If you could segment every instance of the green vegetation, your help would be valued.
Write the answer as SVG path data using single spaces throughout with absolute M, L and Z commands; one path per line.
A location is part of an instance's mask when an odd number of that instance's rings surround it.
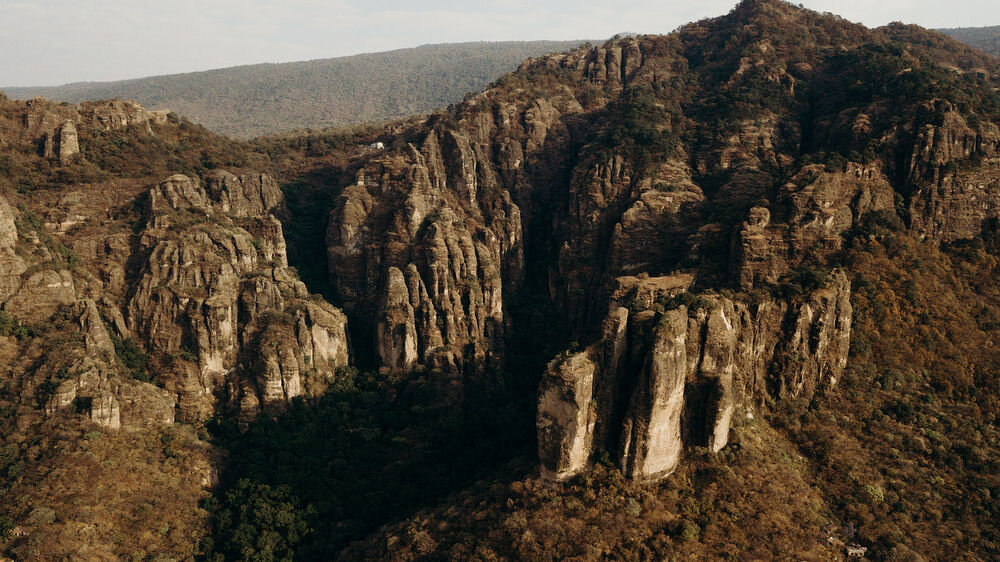
M 461 100 L 467 92 L 480 90 L 498 76 L 513 69 L 526 58 L 574 48 L 580 41 L 533 41 L 428 45 L 415 48 L 329 59 L 280 64 L 263 64 L 106 83 L 84 83 L 46 88 L 4 88 L 10 97 L 25 99 L 40 96 L 55 100 L 77 102 L 85 100 L 118 98 L 135 100 L 149 108 L 168 108 L 222 134 L 245 138 L 294 129 L 317 129 L 373 121 L 382 121 L 430 111 Z
M 0 310 L 0 337 L 4 337 L 13 336 L 20 340 L 22 340 L 30 336 L 30 331 L 28 327 L 23 325 L 16 319 L 8 313 Z
M 1000 26 L 992 26 L 990 27 L 981 27 L 938 29 L 939 32 L 992 55 L 1000 56 Z
M 278 532 L 283 538 L 281 548 L 307 558 L 330 559 L 345 545 L 398 516 L 458 489 L 514 452 L 525 453 L 532 428 L 499 403 L 464 413 L 447 403 L 442 393 L 449 383 L 448 376 L 431 372 L 404 382 L 347 368 L 341 373 L 331 390 L 314 404 L 299 401 L 277 418 L 262 416 L 244 433 L 236 433 L 233 428 L 220 428 L 219 440 L 230 450 L 230 461 L 217 502 L 208 505 L 214 512 L 214 538 L 203 543 L 207 559 L 264 556 L 268 560 L 266 538 Z M 241 507 L 252 501 L 259 509 L 248 511 Z
M 303 510 L 288 486 L 273 487 L 243 478 L 231 489 L 227 490 L 224 500 L 225 507 L 216 513 L 216 535 L 218 539 L 218 552 L 213 538 L 206 538 L 203 546 L 206 551 L 216 553 L 206 556 L 206 560 L 221 561 L 229 559 L 256 560 L 292 560 L 297 546 L 312 530 L 308 528 L 306 519 L 315 516 L 315 509 L 310 506 Z M 208 500 L 207 505 L 214 507 L 214 502 Z
M 129 372 L 134 379 L 144 382 L 151 382 L 152 377 L 148 370 L 149 364 L 149 358 L 138 342 L 133 337 L 129 337 L 123 340 L 112 334 L 111 335 L 116 353 L 119 359 Z

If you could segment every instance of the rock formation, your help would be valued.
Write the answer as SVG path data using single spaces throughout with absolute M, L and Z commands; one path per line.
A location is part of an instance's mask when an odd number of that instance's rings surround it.
M 20 284 L 20 275 L 25 271 L 25 265 L 23 260 L 15 251 L 18 241 L 18 236 L 13 209 L 9 205 L 4 197 L 0 194 L 0 302 L 4 301 L 18 289 Z
M 677 302 L 692 280 L 689 276 L 622 280 L 599 340 L 585 350 L 554 361 L 543 376 L 538 407 L 539 452 L 544 472 L 560 480 L 584 469 L 594 451 L 602 448 L 616 456 L 626 476 L 643 479 L 656 479 L 675 470 L 685 447 L 700 446 L 717 452 L 727 444 L 731 420 L 737 408 L 758 408 L 785 399 L 808 399 L 821 387 L 834 385 L 846 367 L 851 325 L 850 282 L 842 272 L 836 272 L 828 284 L 795 304 L 773 299 L 749 304 L 709 293 L 663 312 L 661 303 Z
M 375 326 L 373 345 L 383 366 L 407 370 L 417 362 L 450 370 L 479 369 L 495 361 L 494 355 L 501 346 L 504 326 L 503 305 L 504 279 L 516 279 L 523 268 L 521 211 L 506 192 L 499 192 L 496 177 L 477 144 L 474 149 L 469 136 L 451 131 L 429 133 L 420 150 L 412 145 L 402 154 L 376 159 L 358 172 L 356 183 L 344 189 L 331 215 L 327 237 L 331 280 L 349 314 L 355 314 L 360 325 Z
M 844 233 L 857 224 L 868 212 L 893 210 L 894 192 L 886 177 L 875 168 L 850 162 L 844 171 L 828 171 L 819 165 L 805 166 L 780 189 L 774 207 L 783 211 L 774 218 L 767 207 L 752 207 L 744 223 L 734 238 L 732 275 L 739 288 L 747 290 L 762 283 L 775 283 L 792 268 L 806 260 L 820 258 L 840 249 Z
M 148 111 L 136 102 L 125 100 L 114 100 L 102 102 L 85 102 L 72 107 L 66 104 L 56 104 L 42 98 L 36 98 L 27 102 L 23 116 L 22 136 L 32 140 L 41 140 L 43 158 L 57 158 L 61 166 L 66 166 L 81 152 L 78 129 L 83 127 L 106 131 L 125 129 L 132 127 L 141 127 L 146 134 L 155 135 L 153 125 L 162 125 L 166 123 L 170 112 L 166 110 Z
M 154 351 L 173 358 L 169 374 L 178 392 L 181 411 L 188 419 L 202 419 L 212 413 L 217 396 L 228 395 L 247 420 L 263 406 L 283 403 L 310 390 L 321 388 L 337 367 L 348 365 L 349 349 L 344 314 L 323 301 L 311 301 L 304 285 L 289 272 L 281 224 L 271 213 L 283 206 L 282 194 L 269 175 L 236 176 L 220 170 L 207 176 L 203 183 L 183 175 L 172 176 L 149 191 L 148 227 L 143 233 L 141 254 L 147 256 L 128 304 L 127 327 Z
M 206 175 L 204 181 L 177 174 L 149 189 L 144 229 L 134 235 L 101 232 L 77 238 L 69 251 L 43 231 L 29 233 L 34 237 L 21 242 L 13 209 L 0 197 L 0 309 L 21 323 L 69 322 L 84 336 L 81 341 L 70 339 L 62 348 L 45 351 L 46 361 L 16 366 L 29 380 L 50 381 L 55 385 L 44 404 L 49 415 L 70 408 L 86 413 L 96 423 L 114 429 L 173 423 L 176 414 L 185 421 L 203 421 L 226 407 L 248 422 L 264 407 L 278 407 L 299 396 L 321 392 L 339 368 L 349 364 L 350 354 L 345 315 L 325 301 L 313 297 L 288 267 L 282 225 L 273 215 L 284 207 L 283 197 L 274 180 L 263 174 L 237 176 L 221 170 Z M 123 342 L 129 342 L 133 353 L 148 353 L 148 370 L 138 374 L 155 378 L 156 384 L 133 379 L 121 356 Z M 87 270 L 70 264 L 60 256 L 71 253 L 74 259 L 87 258 Z
M 988 121 L 971 128 L 966 120 L 949 102 L 940 101 L 927 109 L 941 115 L 939 125 L 925 124 L 918 131 L 906 166 L 907 180 L 913 190 L 910 207 L 914 230 L 935 242 L 947 242 L 974 237 L 982 232 L 985 221 L 1000 217 L 1000 198 L 998 194 L 997 163 L 1000 156 L 1000 127 Z M 972 161 L 982 164 L 977 166 Z
M 115 348 L 94 301 L 84 298 L 72 309 L 83 335 L 83 344 L 64 351 L 65 357 L 49 364 L 70 375 L 59 383 L 46 403 L 46 412 L 52 414 L 62 409 L 75 408 L 87 414 L 94 423 L 112 429 L 137 429 L 153 424 L 169 424 L 174 422 L 175 397 L 168 391 L 152 384 L 124 377 Z

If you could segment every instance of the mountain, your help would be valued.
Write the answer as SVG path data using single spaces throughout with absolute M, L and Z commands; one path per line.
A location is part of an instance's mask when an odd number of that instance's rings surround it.
M 114 82 L 78 83 L 52 87 L 4 88 L 9 97 L 25 99 L 41 96 L 52 100 L 76 103 L 87 100 L 117 98 L 134 100 L 152 109 L 169 109 L 221 134 L 245 138 L 295 129 L 322 128 L 398 118 L 433 110 L 461 100 L 467 92 L 478 91 L 498 76 L 514 68 L 525 58 L 577 47 L 581 41 L 532 41 L 528 42 L 492 42 L 428 45 L 415 48 L 293 63 L 249 65 L 201 72 L 159 76 Z
M 937 31 L 990 54 L 1000 56 L 1000 26 L 992 26 L 988 27 L 977 27 L 963 28 L 941 29 Z
M 70 104 L 0 100 L 0 366 L 0 551 L 13 558 L 396 559 L 840 559 L 858 553 L 872 559 L 992 558 L 999 544 L 1000 296 L 1000 61 L 933 31 L 899 24 L 870 29 L 777 0 L 745 0 L 724 16 L 692 23 L 667 36 L 637 36 L 533 58 L 455 106 L 423 116 L 344 130 L 230 141 L 174 115 L 119 101 Z

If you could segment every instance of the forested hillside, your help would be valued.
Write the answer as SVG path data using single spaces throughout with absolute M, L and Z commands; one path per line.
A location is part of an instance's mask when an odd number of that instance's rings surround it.
M 938 31 L 951 37 L 990 54 L 1000 56 L 1000 26 L 990 26 L 988 27 L 978 27 L 962 28 L 940 29 Z
M 724 16 L 687 24 L 668 36 L 632 36 L 536 58 L 447 108 L 393 122 L 236 141 L 172 114 L 121 101 L 68 104 L 0 98 L 0 554 L 19 560 L 79 559 L 186 560 L 842 560 L 859 553 L 870 560 L 992 560 L 1000 546 L 1000 60 L 932 31 L 900 23 L 872 29 L 779 0 L 744 0 Z
M 293 63 L 251 65 L 200 72 L 152 77 L 113 82 L 70 84 L 56 87 L 4 88 L 9 98 L 24 99 L 41 96 L 54 101 L 80 102 L 86 100 L 120 98 L 134 100 L 151 109 L 169 109 L 216 132 L 242 138 L 295 129 L 320 128 L 397 118 L 433 110 L 461 100 L 466 93 L 480 90 L 496 77 L 517 67 L 524 59 L 576 47 L 581 41 L 533 41 L 529 42 L 488 42 L 430 45 L 415 48 Z

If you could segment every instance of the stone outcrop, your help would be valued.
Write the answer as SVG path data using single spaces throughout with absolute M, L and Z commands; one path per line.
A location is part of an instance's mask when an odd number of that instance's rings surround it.
M 819 165 L 805 166 L 786 184 L 780 189 L 774 207 L 778 212 L 773 213 L 766 207 L 753 207 L 734 238 L 732 252 L 732 276 L 735 284 L 745 291 L 763 283 L 776 283 L 780 277 L 805 260 L 822 258 L 841 248 L 844 233 L 857 224 L 865 214 L 875 211 L 892 211 L 894 203 L 894 192 L 886 177 L 876 167 L 850 163 L 843 172 L 831 172 Z
M 80 153 L 77 130 L 73 121 L 67 121 L 59 128 L 58 153 L 58 157 L 61 165 L 68 165 L 72 160 L 75 155 Z
M 60 352 L 61 357 L 53 357 L 43 366 L 40 374 L 46 378 L 60 381 L 46 403 L 46 412 L 52 414 L 64 409 L 73 408 L 86 414 L 94 423 L 112 429 L 137 429 L 151 425 L 166 425 L 174 422 L 175 395 L 152 384 L 131 379 L 124 375 L 113 344 L 97 306 L 93 300 L 85 299 L 76 303 L 74 310 L 83 338 L 82 346 L 73 346 Z
M 16 226 L 14 212 L 4 197 L 0 194 L 0 303 L 2 303 L 20 287 L 20 276 L 25 270 L 25 264 L 22 258 L 15 251 L 18 240 L 18 232 Z
M 983 122 L 973 128 L 949 102 L 939 101 L 925 109 L 940 115 L 940 125 L 924 124 L 916 133 L 913 147 L 907 160 L 906 181 L 911 186 L 910 213 L 914 230 L 934 242 L 952 242 L 956 240 L 972 238 L 982 233 L 988 221 L 1000 218 L 1000 181 L 997 176 L 1000 163 L 1000 129 L 995 123 Z
M 621 464 L 624 473 L 634 478 L 651 479 L 672 472 L 679 463 L 683 445 L 681 438 L 681 417 L 684 407 L 684 389 L 687 371 L 687 310 L 684 306 L 664 313 L 653 335 L 653 341 L 635 387 L 622 429 Z
M 78 131 L 81 127 L 106 131 L 127 129 L 137 127 L 149 135 L 155 135 L 153 125 L 162 125 L 168 122 L 169 110 L 147 110 L 132 100 L 114 100 L 98 102 L 84 102 L 75 106 L 54 103 L 42 98 L 36 98 L 25 103 L 22 110 L 22 134 L 27 139 L 41 141 L 41 153 L 43 157 L 57 159 L 62 166 L 70 164 L 81 152 Z
M 109 100 L 111 101 L 86 103 L 80 105 L 81 113 L 85 114 L 89 122 L 104 130 L 114 130 L 137 126 L 141 127 L 149 134 L 153 134 L 152 124 L 162 125 L 166 123 L 169 112 L 168 110 L 147 110 L 137 103 L 130 100 Z
M 749 304 L 709 294 L 662 312 L 662 303 L 676 302 L 690 284 L 691 277 L 622 279 L 599 340 L 587 349 L 552 363 L 542 378 L 538 410 L 539 453 L 545 475 L 563 479 L 585 468 L 594 450 L 603 449 L 613 454 L 628 477 L 654 480 L 674 471 L 686 447 L 699 446 L 716 452 L 726 446 L 732 417 L 738 407 L 766 407 L 780 400 L 808 399 L 822 387 L 835 384 L 846 366 L 851 326 L 850 282 L 842 272 L 834 272 L 827 286 L 794 303 L 772 300 Z
M 78 135 L 75 124 L 73 120 L 66 120 L 58 127 L 44 134 L 44 140 L 43 155 L 47 158 L 58 158 L 60 165 L 67 166 L 80 151 L 78 139 Z
M 590 354 L 585 352 L 554 359 L 547 369 L 547 376 L 543 379 L 539 392 L 539 403 L 537 417 L 537 428 L 539 436 L 539 453 L 541 458 L 550 462 L 543 462 L 543 471 L 549 476 L 558 479 L 574 474 L 586 466 L 592 451 L 593 434 L 597 413 L 592 403 L 594 379 L 597 366 Z
M 355 184 L 344 189 L 331 215 L 327 237 L 331 280 L 349 314 L 357 316 L 359 325 L 370 327 L 381 365 L 393 369 L 410 369 L 416 362 L 452 371 L 482 367 L 496 360 L 494 353 L 500 349 L 503 335 L 503 280 L 516 279 L 523 268 L 521 211 L 507 193 L 499 191 L 493 169 L 469 136 L 448 130 L 430 131 L 419 150 L 411 145 L 404 154 L 377 159 L 360 170 Z
M 283 198 L 275 182 L 267 175 L 237 176 L 219 170 L 207 175 L 204 182 L 181 175 L 171 176 L 149 191 L 148 226 L 141 239 L 144 258 L 138 283 L 127 305 L 128 328 L 155 353 L 172 358 L 171 367 L 164 377 L 178 394 L 182 414 L 188 419 L 204 419 L 214 411 L 217 398 L 225 395 L 247 420 L 262 407 L 284 403 L 310 391 L 318 391 L 337 368 L 349 364 L 349 349 L 344 315 L 324 301 L 312 301 L 304 285 L 289 272 L 281 224 L 271 213 L 283 207 Z
M 42 269 L 37 271 L 24 273 L 18 282 L 19 288 L 3 304 L 4 310 L 18 318 L 42 319 L 51 316 L 60 306 L 74 303 L 77 297 L 72 274 L 67 270 Z

